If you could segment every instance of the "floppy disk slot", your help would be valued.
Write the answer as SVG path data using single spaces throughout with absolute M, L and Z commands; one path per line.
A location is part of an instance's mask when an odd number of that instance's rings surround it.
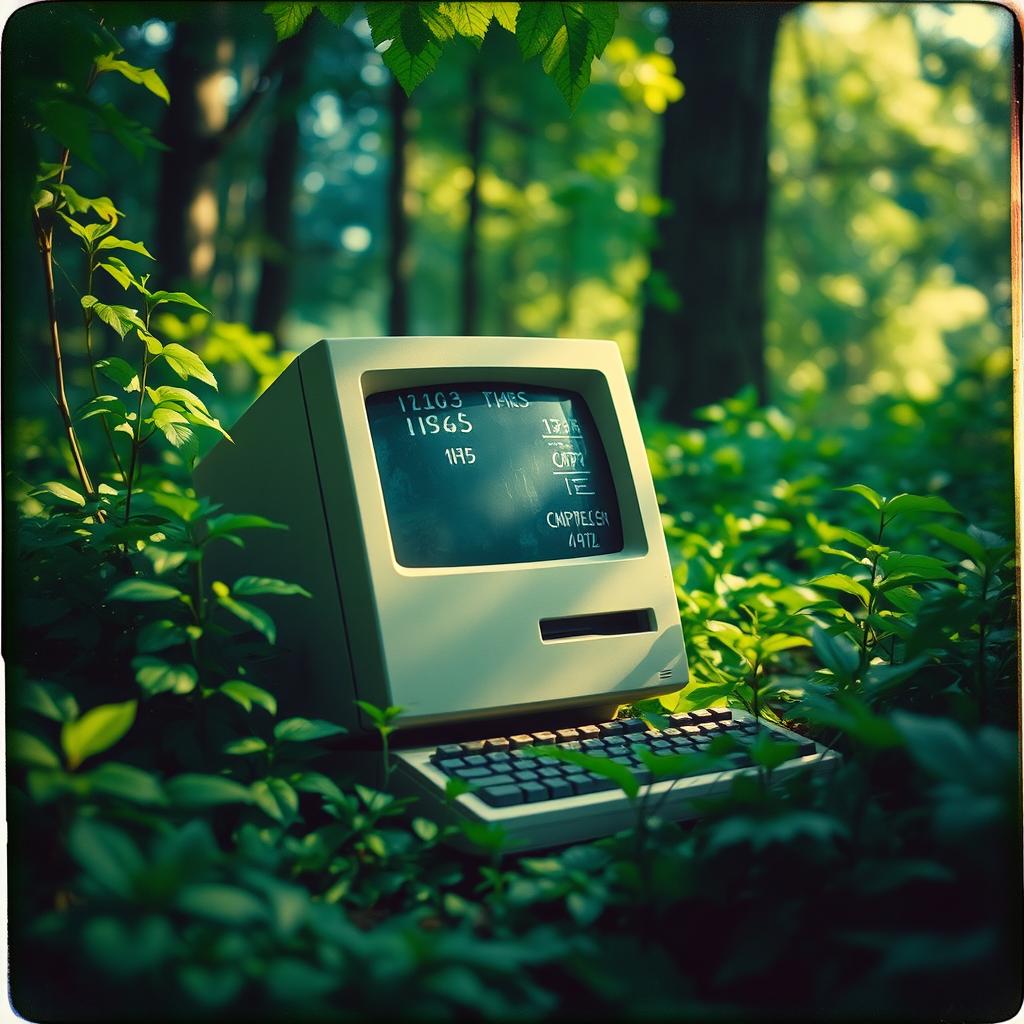
M 548 642 L 561 640 L 634 634 L 654 631 L 656 626 L 653 608 L 636 610 L 599 613 L 556 618 L 541 619 L 539 624 L 542 640 Z

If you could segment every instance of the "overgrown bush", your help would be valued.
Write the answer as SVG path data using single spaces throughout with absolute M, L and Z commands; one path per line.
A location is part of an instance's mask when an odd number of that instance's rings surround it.
M 654 725 L 664 711 L 730 704 L 803 730 L 844 754 L 837 772 L 767 788 L 768 759 L 713 802 L 694 828 L 663 822 L 640 800 L 635 830 L 540 857 L 504 855 L 500 830 L 469 830 L 481 856 L 463 857 L 445 847 L 446 832 L 388 793 L 351 783 L 327 742 L 343 731 L 327 721 L 278 717 L 273 685 L 275 626 L 264 599 L 315 600 L 299 586 L 258 573 L 223 582 L 203 573 L 208 549 L 278 525 L 195 497 L 188 472 L 202 433 L 225 433 L 189 383 L 217 384 L 183 334 L 160 337 L 156 319 L 166 306 L 199 307 L 187 293 L 153 290 L 141 267 L 159 267 L 143 244 L 122 238 L 115 203 L 73 189 L 67 148 L 38 175 L 34 216 L 52 310 L 58 311 L 50 257 L 63 246 L 83 249 L 81 319 L 95 396 L 59 421 L 13 423 L 17 456 L 6 466 L 8 539 L 7 655 L 12 976 L 15 1007 L 32 1018 L 244 1017 L 751 1017 L 994 1017 L 1011 1013 L 1020 997 L 1019 904 L 1007 898 L 1020 874 L 1014 575 L 1006 378 L 967 373 L 944 406 L 876 401 L 862 426 L 827 430 L 741 396 L 705 410 L 706 429 L 647 423 L 646 434 L 673 562 L 692 675 L 686 691 L 638 706 Z M 89 26 L 91 74 L 116 72 L 162 96 L 156 72 L 122 64 L 109 32 Z M 32 117 L 63 144 L 62 102 L 110 119 L 67 90 L 37 100 Z M 92 361 L 91 332 L 113 329 L 125 355 Z M 375 712 L 383 736 L 396 709 Z M 57 317 L 49 341 L 59 354 Z

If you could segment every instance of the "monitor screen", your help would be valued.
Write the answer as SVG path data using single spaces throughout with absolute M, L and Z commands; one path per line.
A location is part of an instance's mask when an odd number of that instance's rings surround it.
M 623 534 L 619 506 L 605 450 L 586 402 L 574 391 L 497 381 L 402 388 L 369 395 L 366 407 L 395 556 L 405 567 L 454 567 L 541 561 L 594 556 L 623 550 Z

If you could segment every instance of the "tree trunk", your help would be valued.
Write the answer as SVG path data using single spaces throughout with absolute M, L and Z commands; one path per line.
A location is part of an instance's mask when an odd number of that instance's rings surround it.
M 470 105 L 467 125 L 466 148 L 472 179 L 467 197 L 467 218 L 462 248 L 461 303 L 460 333 L 464 336 L 473 336 L 479 333 L 479 220 L 481 205 L 480 184 L 483 150 L 484 105 L 481 56 L 479 52 L 474 58 L 469 71 L 467 90 Z
M 234 53 L 231 37 L 218 31 L 226 16 L 225 4 L 208 4 L 209 16 L 200 21 L 182 20 L 176 27 L 175 41 L 167 57 L 167 83 L 171 98 L 158 137 L 170 147 L 162 158 L 155 239 L 157 256 L 161 264 L 162 284 L 169 286 L 182 282 L 203 284 L 213 264 L 219 215 L 215 186 L 215 165 L 211 159 L 210 138 L 223 129 L 227 121 L 227 103 L 219 79 Z
M 778 22 L 790 5 L 695 3 L 669 5 L 669 34 L 674 44 L 673 56 L 687 89 L 683 99 L 666 110 L 660 173 L 662 194 L 670 209 L 659 225 L 659 242 L 653 252 L 636 379 L 638 397 L 661 417 L 682 422 L 696 408 L 752 385 L 763 401 L 767 393 L 763 335 L 764 243 L 768 193 L 767 162 L 771 68 Z
M 281 78 L 274 114 L 274 123 L 267 146 L 264 167 L 264 190 L 262 228 L 263 242 L 260 275 L 252 318 L 253 329 L 271 333 L 281 348 L 281 326 L 288 307 L 293 276 L 295 241 L 293 200 L 300 153 L 300 133 L 298 115 L 311 39 L 308 23 L 294 36 L 279 43 Z
M 393 337 L 409 335 L 409 284 L 411 269 L 410 230 L 405 204 L 407 170 L 408 126 L 409 100 L 401 86 L 393 78 L 389 87 L 389 107 L 392 130 L 392 151 L 390 172 L 387 185 L 387 200 L 390 234 L 390 243 L 387 254 L 387 278 L 390 284 L 387 318 L 389 334 Z

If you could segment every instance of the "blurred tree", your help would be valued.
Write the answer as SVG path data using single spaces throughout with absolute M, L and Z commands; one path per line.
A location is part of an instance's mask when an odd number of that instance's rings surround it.
M 763 333 L 763 240 L 768 196 L 767 153 L 772 58 L 779 19 L 791 5 L 692 3 L 668 5 L 668 32 L 687 91 L 684 101 L 670 106 L 664 116 L 664 141 L 661 160 L 661 193 L 668 206 L 652 256 L 636 380 L 638 394 L 667 418 L 681 420 L 697 407 L 752 384 L 763 399 L 767 393 Z
M 407 162 L 409 139 L 409 98 L 397 81 L 392 79 L 388 92 L 388 97 L 392 134 L 392 147 L 391 162 L 387 185 L 387 199 L 390 235 L 387 263 L 387 274 L 390 285 L 387 319 L 388 331 L 391 336 L 406 336 L 409 332 L 409 279 L 411 271 L 410 226 L 406 210 Z
M 472 177 L 467 195 L 467 214 L 461 261 L 461 314 L 460 333 L 466 337 L 479 333 L 478 314 L 479 288 L 478 237 L 481 202 L 480 179 L 483 162 L 485 106 L 482 56 L 478 53 L 469 65 L 466 93 L 469 106 L 466 133 L 466 147 L 469 171 Z
M 307 22 L 298 33 L 278 43 L 281 78 L 274 109 L 274 120 L 264 158 L 264 187 L 260 276 L 251 319 L 254 330 L 269 332 L 281 347 L 281 325 L 289 304 L 294 263 L 295 236 L 293 202 L 300 151 L 299 105 L 305 98 L 304 86 L 314 23 Z

